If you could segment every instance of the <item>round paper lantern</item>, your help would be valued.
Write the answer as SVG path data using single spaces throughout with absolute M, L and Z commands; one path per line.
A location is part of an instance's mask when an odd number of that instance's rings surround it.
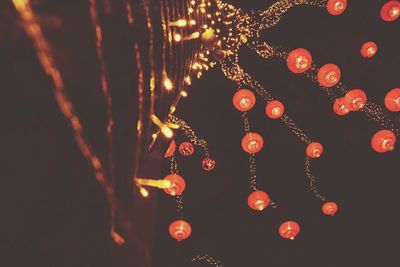
M 336 203 L 334 202 L 327 202 L 323 204 L 322 209 L 323 213 L 327 215 L 334 216 L 336 213 L 338 209 L 338 207 Z
M 180 175 L 176 174 L 169 174 L 171 175 L 167 175 L 164 179 L 169 181 L 171 182 L 171 186 L 169 188 L 165 188 L 164 191 L 168 194 L 172 196 L 174 196 L 181 195 L 185 189 L 186 185 L 185 181 Z
M 387 109 L 393 112 L 397 112 L 400 111 L 400 88 L 394 88 L 387 93 L 385 97 L 385 105 Z
M 388 130 L 381 130 L 374 134 L 372 138 L 371 143 L 373 150 L 374 150 L 379 153 L 382 153 L 394 150 L 394 148 L 396 141 L 396 137 L 394 133 L 392 131 Z
M 171 223 L 169 227 L 169 232 L 172 237 L 178 241 L 181 241 L 188 238 L 191 234 L 192 230 L 191 225 L 187 222 L 183 220 L 176 220 Z
M 351 111 L 355 111 L 359 110 L 365 106 L 367 99 L 367 97 L 364 91 L 360 89 L 354 89 L 347 92 L 344 98 L 347 104 L 348 109 Z
M 350 111 L 344 98 L 345 97 L 343 97 L 335 100 L 333 105 L 333 109 L 336 114 L 342 116 L 347 115 Z
M 317 77 L 320 85 L 324 87 L 331 87 L 337 84 L 339 81 L 341 77 L 341 72 L 339 68 L 339 67 L 334 64 L 325 64 L 325 65 L 321 67 L 318 73 Z
M 389 22 L 396 20 L 399 17 L 400 13 L 400 2 L 396 1 L 389 1 L 383 5 L 380 12 L 381 17 L 384 21 Z
M 215 167 L 216 161 L 209 157 L 207 157 L 202 160 L 202 168 L 207 171 L 210 171 L 214 169 Z
M 317 158 L 321 156 L 323 152 L 323 148 L 322 144 L 321 144 L 317 142 L 312 142 L 307 146 L 306 151 L 307 156 L 309 156 L 311 158 Z
M 164 155 L 164 158 L 167 158 L 172 156 L 175 152 L 176 148 L 176 144 L 174 140 L 173 139 L 170 143 L 170 144 Z
M 301 48 L 297 48 L 297 49 L 292 50 L 289 54 L 287 58 L 287 65 L 290 71 L 297 74 L 302 73 L 306 71 L 311 67 L 312 59 L 310 52 L 305 49 Z
M 188 142 L 184 142 L 180 144 L 179 149 L 180 154 L 184 156 L 189 156 L 193 154 L 194 152 L 194 147 L 192 143 Z
M 262 136 L 256 133 L 250 132 L 243 137 L 241 143 L 243 150 L 248 153 L 253 154 L 258 152 L 262 149 L 263 145 L 263 140 Z
M 347 0 L 328 0 L 327 7 L 328 12 L 332 15 L 339 15 L 343 13 L 346 9 L 347 5 Z
M 247 202 L 249 207 L 254 210 L 259 211 L 265 210 L 270 202 L 270 198 L 269 198 L 268 194 L 262 191 L 257 190 L 257 191 L 252 192 L 248 197 L 248 201 Z
M 377 47 L 376 43 L 370 41 L 363 44 L 360 51 L 362 56 L 366 58 L 370 58 L 374 56 L 377 52 Z
M 283 115 L 284 111 L 284 106 L 280 101 L 274 100 L 269 102 L 268 103 L 266 106 L 266 114 L 269 118 L 274 119 L 280 118 Z
M 249 90 L 245 89 L 240 89 L 234 94 L 233 99 L 233 103 L 234 107 L 240 111 L 246 111 L 250 110 L 254 106 L 256 102 L 256 98 L 253 92 Z
M 283 238 L 287 239 L 294 240 L 296 236 L 300 233 L 300 228 L 299 224 L 293 221 L 288 221 L 283 223 L 282 223 L 280 227 L 279 228 L 279 233 Z

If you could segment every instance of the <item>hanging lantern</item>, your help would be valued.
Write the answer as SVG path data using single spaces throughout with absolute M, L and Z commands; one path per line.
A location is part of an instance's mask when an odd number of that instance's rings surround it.
M 385 105 L 388 110 L 393 112 L 397 112 L 400 111 L 400 88 L 394 88 L 387 93 L 385 97 Z
M 327 7 L 328 12 L 332 15 L 339 15 L 343 13 L 346 9 L 347 5 L 347 0 L 328 0 Z
M 323 148 L 322 144 L 321 144 L 317 142 L 312 142 L 307 146 L 306 151 L 307 156 L 309 156 L 311 158 L 317 158 L 321 156 L 323 152 Z
M 390 22 L 395 20 L 399 17 L 400 13 L 400 2 L 396 1 L 389 1 L 383 5 L 380 12 L 380 15 L 383 20 L 387 22 Z
M 343 97 L 335 100 L 333 105 L 333 109 L 336 114 L 342 116 L 347 115 L 350 111 L 344 98 L 345 97 Z
M 373 149 L 374 150 L 379 153 L 382 153 L 394 150 L 394 148 L 396 141 L 396 137 L 394 133 L 392 131 L 388 130 L 381 130 L 374 134 L 372 138 L 371 144 Z
M 240 89 L 234 94 L 233 99 L 233 103 L 234 107 L 240 111 L 247 111 L 251 109 L 255 104 L 256 102 L 256 98 L 254 94 L 254 93 L 249 90 L 245 89 Z
M 167 158 L 172 156 L 175 152 L 176 148 L 176 144 L 174 140 L 173 139 L 170 143 L 170 144 L 164 155 L 164 158 Z
M 202 160 L 202 168 L 207 171 L 210 171 L 214 169 L 215 167 L 216 161 L 209 157 L 207 157 Z
M 312 59 L 310 52 L 305 49 L 301 48 L 297 48 L 297 49 L 292 50 L 289 54 L 287 58 L 287 65 L 290 71 L 297 74 L 302 73 L 306 71 L 311 67 Z
M 359 110 L 365 106 L 367 99 L 366 95 L 364 91 L 360 89 L 354 89 L 347 92 L 344 98 L 348 108 L 351 111 L 355 111 Z
M 171 185 L 170 187 L 164 189 L 165 192 L 170 195 L 173 196 L 181 195 L 185 189 L 186 185 L 185 181 L 180 175 L 176 174 L 169 174 L 171 175 L 167 175 L 164 179 L 170 181 Z
M 370 58 L 374 56 L 377 52 L 377 47 L 376 43 L 370 41 L 363 44 L 360 51 L 362 56 L 366 58 Z
M 181 241 L 188 238 L 191 234 L 192 230 L 191 225 L 187 222 L 183 220 L 176 220 L 171 223 L 169 227 L 169 232 L 172 237 L 178 241 Z
M 262 136 L 256 133 L 254 133 L 250 132 L 243 137 L 241 143 L 243 150 L 247 152 L 248 153 L 253 154 L 258 152 L 262 149 L 263 145 L 263 140 Z
M 323 213 L 327 215 L 334 216 L 336 213 L 338 209 L 338 207 L 336 203 L 334 202 L 327 202 L 323 204 L 322 209 Z
M 334 64 L 325 64 L 325 65 L 321 67 L 318 73 L 317 77 L 320 85 L 324 87 L 331 87 L 337 84 L 339 81 L 341 77 L 341 72 L 339 68 L 339 67 Z
M 269 118 L 274 119 L 280 118 L 283 115 L 284 111 L 284 106 L 280 101 L 274 100 L 269 102 L 268 103 L 266 106 L 266 114 Z
M 282 223 L 280 227 L 279 228 L 279 232 L 282 237 L 286 239 L 294 240 L 296 236 L 300 233 L 300 228 L 299 224 L 293 221 L 288 221 L 283 223 Z
M 249 207 L 254 210 L 259 211 L 265 210 L 270 202 L 270 198 L 269 198 L 268 194 L 262 191 L 257 190 L 257 191 L 252 192 L 248 197 L 248 201 L 247 202 Z
M 180 154 L 184 156 L 189 156 L 193 154 L 194 152 L 194 147 L 192 143 L 188 142 L 184 142 L 180 144 L 179 149 Z

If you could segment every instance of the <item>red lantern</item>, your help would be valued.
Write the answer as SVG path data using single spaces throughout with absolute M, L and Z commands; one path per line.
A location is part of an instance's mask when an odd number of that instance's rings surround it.
M 169 227 L 169 232 L 172 237 L 178 241 L 181 241 L 188 238 L 191 234 L 192 230 L 191 225 L 187 222 L 183 220 L 176 220 L 171 223 Z
M 184 156 L 189 156 L 193 154 L 194 152 L 194 147 L 192 143 L 188 142 L 184 142 L 180 144 L 179 149 L 180 154 Z
M 202 164 L 202 168 L 207 171 L 210 171 L 214 169 L 215 167 L 215 160 L 211 159 L 213 158 L 207 157 L 203 159 Z
M 172 156 L 175 152 L 176 148 L 176 144 L 174 140 L 172 140 L 169 146 L 164 155 L 164 158 L 167 158 Z
M 350 111 L 344 98 L 343 97 L 335 100 L 333 105 L 333 109 L 336 114 L 342 116 L 347 115 Z
M 321 86 L 326 87 L 331 87 L 337 84 L 339 81 L 341 77 L 341 72 L 339 68 L 339 67 L 334 64 L 324 64 L 326 65 L 322 66 L 318 72 L 317 78 Z
M 167 188 L 164 189 L 164 191 L 168 194 L 172 196 L 181 195 L 185 189 L 186 185 L 185 181 L 180 175 L 176 174 L 169 174 L 171 175 L 167 175 L 164 179 L 169 181 L 171 182 L 171 186 Z
M 360 89 L 354 89 L 347 92 L 344 98 L 347 105 L 346 105 L 350 111 L 355 111 L 359 110 L 365 106 L 367 99 L 366 95 L 364 91 Z
M 233 99 L 233 103 L 234 107 L 240 111 L 247 111 L 251 109 L 255 104 L 256 102 L 256 98 L 253 92 L 249 90 L 245 89 L 240 89 L 234 94 Z
M 301 48 L 297 48 L 297 49 L 292 50 L 289 54 L 287 58 L 287 65 L 290 71 L 297 74 L 302 73 L 308 70 L 311 66 L 312 61 L 312 57 L 310 53 L 305 49 Z
M 377 47 L 376 43 L 370 41 L 363 44 L 360 51 L 362 56 L 368 58 L 370 58 L 374 56 L 377 52 Z
M 286 239 L 294 240 L 296 236 L 300 233 L 300 228 L 299 224 L 293 221 L 288 221 L 283 223 L 282 223 L 280 227 L 279 228 L 279 232 L 282 237 Z
M 247 202 L 249 207 L 254 210 L 259 211 L 265 210 L 270 202 L 270 198 L 269 198 L 268 194 L 262 191 L 257 190 L 257 191 L 252 192 L 248 197 L 248 201 Z
M 336 213 L 338 209 L 338 207 L 336 203 L 334 202 L 327 202 L 323 204 L 322 209 L 323 213 L 327 215 L 334 216 Z
M 328 12 L 332 15 L 339 15 L 343 13 L 346 9 L 347 5 L 347 0 L 328 0 L 327 7 Z
M 321 156 L 323 152 L 323 148 L 322 144 L 321 144 L 317 142 L 312 142 L 307 146 L 306 151 L 307 156 L 309 156 L 311 158 L 317 158 Z
M 263 145 L 263 140 L 262 136 L 256 133 L 254 133 L 250 132 L 243 137 L 241 143 L 243 150 L 247 152 L 248 153 L 253 154 L 258 152 L 262 149 Z
M 381 17 L 384 21 L 389 22 L 396 20 L 399 17 L 400 13 L 400 3 L 397 1 L 389 1 L 383 5 L 380 12 Z
M 393 112 L 397 112 L 400 111 L 400 88 L 394 88 L 387 93 L 385 97 L 385 105 L 387 109 Z
M 270 101 L 266 106 L 266 114 L 269 118 L 274 119 L 280 118 L 283 115 L 284 111 L 284 106 L 280 101 L 274 100 L 272 101 Z
M 377 152 L 382 153 L 394 150 L 394 148 L 396 141 L 396 137 L 394 133 L 392 131 L 388 130 L 381 130 L 374 134 L 372 138 L 371 143 L 373 149 Z

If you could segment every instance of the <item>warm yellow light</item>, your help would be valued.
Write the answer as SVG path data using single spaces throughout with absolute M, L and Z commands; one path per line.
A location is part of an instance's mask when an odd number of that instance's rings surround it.
M 149 196 L 149 192 L 143 187 L 141 187 L 140 190 L 141 195 L 146 198 L 147 197 Z
M 169 26 L 183 27 L 187 26 L 187 21 L 184 19 L 179 19 L 179 20 L 172 22 L 168 23 L 171 25 Z
M 195 32 L 189 35 L 184 37 L 183 39 L 186 40 L 196 39 L 200 37 L 200 33 L 199 32 Z
M 175 112 L 176 111 L 176 107 L 175 106 L 171 106 L 170 108 L 170 112 L 171 114 Z
M 164 79 L 164 83 L 163 81 L 165 89 L 169 91 L 173 89 L 173 85 L 171 80 L 167 77 L 165 78 Z
M 171 182 L 168 180 L 163 180 L 165 179 L 159 180 L 152 179 L 136 178 L 135 181 L 138 185 L 143 186 L 147 186 L 154 187 L 161 189 L 170 188 L 171 186 Z M 140 187 L 142 188 L 144 187 Z
M 186 76 L 185 80 L 186 84 L 191 85 L 191 80 L 190 76 Z
M 174 41 L 176 42 L 180 42 L 182 40 L 182 36 L 179 34 L 174 34 Z
M 168 126 L 164 124 L 161 128 L 161 131 L 165 137 L 170 138 L 174 137 L 173 136 L 173 131 Z
M 192 26 L 196 25 L 196 21 L 195 20 L 191 20 L 190 19 L 189 24 Z
M 185 91 L 181 91 L 181 96 L 183 97 L 187 97 L 188 95 L 189 94 Z

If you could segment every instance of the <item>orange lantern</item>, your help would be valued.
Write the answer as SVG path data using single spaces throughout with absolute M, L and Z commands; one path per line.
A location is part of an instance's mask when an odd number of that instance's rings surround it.
M 396 141 L 396 137 L 394 133 L 392 131 L 388 130 L 381 130 L 374 134 L 372 138 L 371 143 L 373 150 L 374 150 L 379 153 L 382 153 L 394 150 L 394 148 Z
M 397 112 L 400 111 L 400 88 L 394 88 L 387 93 L 385 97 L 385 105 L 387 109 L 393 112 Z
M 343 97 L 335 100 L 333 105 L 333 109 L 336 114 L 342 116 L 347 115 L 350 111 L 344 98 Z
M 336 213 L 338 209 L 338 207 L 336 203 L 334 202 L 327 202 L 323 204 L 322 209 L 323 213 L 327 215 L 334 216 Z
M 214 169 L 215 167 L 216 161 L 209 157 L 207 157 L 202 160 L 202 168 L 207 171 L 210 171 Z
M 256 133 L 250 132 L 243 137 L 241 143 L 243 150 L 247 152 L 248 153 L 253 154 L 258 152 L 262 149 L 263 145 L 263 140 L 262 136 Z
M 320 85 L 324 87 L 331 87 L 337 84 L 339 81 L 341 77 L 341 72 L 339 68 L 339 67 L 334 64 L 324 64 L 326 65 L 322 66 L 318 72 L 317 77 Z
M 290 71 L 297 74 L 302 73 L 306 71 L 311 67 L 312 59 L 310 52 L 305 49 L 301 48 L 297 48 L 297 49 L 292 50 L 289 54 L 287 58 L 287 65 Z
M 176 174 L 169 174 L 171 175 L 167 175 L 164 179 L 169 181 L 171 182 L 171 186 L 167 188 L 164 189 L 164 191 L 168 194 L 172 196 L 181 195 L 185 189 L 186 185 L 185 181 L 180 175 Z
M 249 90 L 245 89 L 240 89 L 234 94 L 233 99 L 233 104 L 236 109 L 240 111 L 247 111 L 251 109 L 255 104 L 256 102 L 256 98 L 253 92 Z
M 164 155 L 164 158 L 167 158 L 172 156 L 175 152 L 176 148 L 176 144 L 174 140 L 172 140 L 169 146 Z
M 171 223 L 169 227 L 169 232 L 172 237 L 178 241 L 181 241 L 188 238 L 191 234 L 192 230 L 191 225 L 187 222 L 183 220 L 176 220 Z
M 389 1 L 383 5 L 381 9 L 380 14 L 381 17 L 384 21 L 389 22 L 396 20 L 399 17 L 400 13 L 400 3 L 397 1 Z
M 267 193 L 258 190 L 253 192 L 248 196 L 248 198 L 247 203 L 250 208 L 257 211 L 261 211 L 268 207 L 269 202 L 270 204 L 270 199 Z
M 274 100 L 269 102 L 268 103 L 266 106 L 266 114 L 269 118 L 274 119 L 280 118 L 283 115 L 284 111 L 284 106 L 280 101 Z
M 328 12 L 332 15 L 339 15 L 343 13 L 346 9 L 347 5 L 347 0 L 328 0 L 327 7 Z
M 360 89 L 354 89 L 347 92 L 344 98 L 347 105 L 346 105 L 350 111 L 355 111 L 359 110 L 365 106 L 367 99 L 367 97 L 364 91 Z
M 282 223 L 280 227 L 279 228 L 279 233 L 283 238 L 287 239 L 294 240 L 296 236 L 300 233 L 300 228 L 299 224 L 293 221 L 288 221 L 283 223 Z
M 194 147 L 192 143 L 188 142 L 184 142 L 180 144 L 179 149 L 180 154 L 184 156 L 189 156 L 193 154 L 194 152 Z
M 323 148 L 322 144 L 321 144 L 317 142 L 312 142 L 307 146 L 306 151 L 307 156 L 309 156 L 311 158 L 317 158 L 321 156 L 323 152 Z
M 360 51 L 362 56 L 368 58 L 370 58 L 374 56 L 377 52 L 377 47 L 376 43 L 370 41 L 363 44 Z

